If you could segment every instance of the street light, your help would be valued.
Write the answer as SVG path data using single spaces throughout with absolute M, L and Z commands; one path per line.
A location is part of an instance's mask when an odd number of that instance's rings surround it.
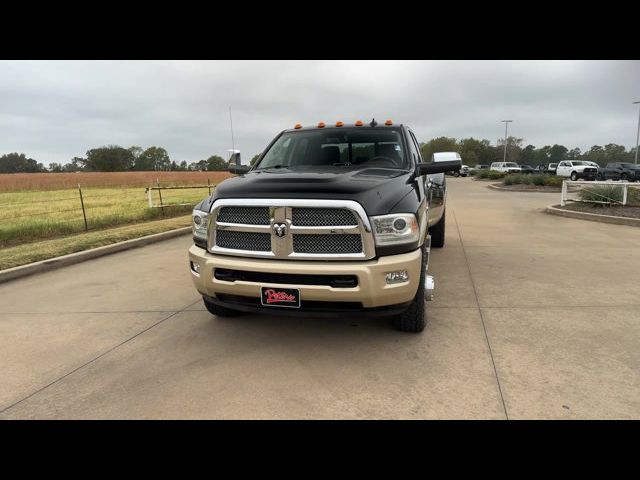
M 638 146 L 640 138 L 640 111 L 639 114 L 638 124 L 637 137 L 636 143 L 635 158 L 635 162 L 637 165 L 638 161 Z M 633 102 L 633 104 L 640 104 L 640 101 L 635 101 L 637 102 Z
M 504 157 L 503 161 L 506 162 L 507 142 L 507 138 L 508 123 L 513 122 L 513 120 L 503 120 L 500 122 L 504 122 L 505 124 L 505 136 L 504 153 Z

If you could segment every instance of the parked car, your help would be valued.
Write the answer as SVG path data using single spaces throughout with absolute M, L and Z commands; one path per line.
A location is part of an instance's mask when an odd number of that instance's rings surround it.
M 608 163 L 606 167 L 599 169 L 598 176 L 598 180 L 617 180 L 640 181 L 640 164 L 624 163 Z
M 586 162 L 584 161 L 566 160 L 558 163 L 556 175 L 560 177 L 570 178 L 573 181 L 580 179 L 595 180 L 598 173 L 598 168 L 594 167 Z
M 428 271 L 430 248 L 445 246 L 446 179 L 443 173 L 461 169 L 461 160 L 422 159 L 417 138 L 408 126 L 394 124 L 389 120 L 383 124 L 358 122 L 348 125 L 341 122 L 303 127 L 299 124 L 278 134 L 252 166 L 230 164 L 228 170 L 239 175 L 221 182 L 210 196 L 201 201 L 192 212 L 193 244 L 190 248 L 188 261 L 194 286 L 202 296 L 205 308 L 215 316 L 235 316 L 245 312 L 295 315 L 303 318 L 313 315 L 379 315 L 392 317 L 394 325 L 400 331 L 421 332 L 426 326 L 425 300 L 431 300 L 435 281 Z
M 520 173 L 521 169 L 516 163 L 512 162 L 493 162 L 490 167 L 490 170 L 499 172 L 510 173 Z
M 557 171 L 557 168 L 558 164 L 556 163 L 549 163 L 545 169 L 544 170 L 545 173 L 553 175 L 556 175 Z
M 536 169 L 532 167 L 529 165 L 520 165 L 521 171 L 521 173 L 526 174 L 531 174 L 536 172 Z

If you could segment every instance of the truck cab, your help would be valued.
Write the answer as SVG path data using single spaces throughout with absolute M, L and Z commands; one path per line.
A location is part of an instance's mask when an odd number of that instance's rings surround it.
M 444 246 L 446 187 L 445 172 L 460 169 L 460 161 L 423 162 L 416 136 L 409 127 L 388 121 L 381 125 L 373 120 L 369 125 L 359 121 L 349 125 L 339 122 L 305 127 L 299 125 L 281 132 L 262 153 L 253 166 L 231 165 L 230 170 L 239 175 L 221 183 L 212 194 L 197 205 L 193 213 L 193 244 L 189 251 L 189 263 L 192 279 L 208 310 L 217 316 L 233 316 L 244 312 L 307 316 L 344 314 L 390 316 L 399 331 L 421 332 L 426 325 L 425 300 L 432 298 L 435 281 L 427 272 L 430 248 Z

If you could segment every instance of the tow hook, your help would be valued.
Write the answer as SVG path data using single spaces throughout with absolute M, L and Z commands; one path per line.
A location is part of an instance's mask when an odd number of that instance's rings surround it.
M 425 300 L 430 301 L 432 301 L 434 296 L 435 284 L 434 277 L 430 275 L 425 275 L 425 281 L 424 288 Z

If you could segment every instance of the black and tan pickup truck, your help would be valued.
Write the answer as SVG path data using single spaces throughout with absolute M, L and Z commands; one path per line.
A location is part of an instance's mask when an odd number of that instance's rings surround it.
M 220 316 L 234 316 L 244 312 L 301 315 L 382 315 L 392 317 L 396 329 L 420 333 L 426 326 L 425 301 L 432 298 L 435 281 L 427 272 L 431 247 L 443 247 L 445 238 L 446 172 L 460 169 L 461 161 L 423 162 L 418 142 L 411 129 L 388 120 L 382 125 L 373 120 L 368 124 L 358 121 L 350 125 L 339 122 L 284 130 L 271 142 L 252 167 L 232 164 L 229 170 L 238 175 L 221 183 L 210 196 L 197 205 L 193 212 L 193 244 L 189 251 L 189 263 L 192 279 L 210 313 Z

